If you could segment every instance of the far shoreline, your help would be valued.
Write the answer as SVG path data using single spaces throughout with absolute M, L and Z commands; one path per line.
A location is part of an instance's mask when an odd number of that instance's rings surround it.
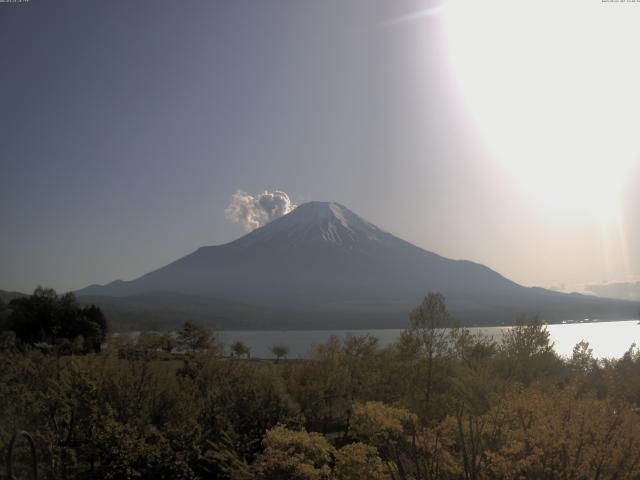
M 333 331 L 356 332 L 381 331 L 389 331 L 404 330 L 409 328 L 409 324 L 403 327 L 377 327 L 373 326 L 368 328 L 360 326 L 352 328 L 351 327 L 333 328 L 236 328 L 232 329 L 226 328 L 216 328 L 215 325 L 211 325 L 206 322 L 201 322 L 212 328 L 216 333 L 231 332 L 329 332 Z M 633 321 L 640 322 L 639 318 L 617 318 L 613 319 L 602 319 L 547 321 L 543 320 L 546 325 L 571 325 L 590 324 L 620 322 L 628 322 Z M 472 328 L 476 329 L 489 328 L 512 328 L 516 324 L 493 323 L 488 324 L 454 324 L 451 328 Z M 175 328 L 165 329 L 158 329 L 150 328 L 148 329 L 128 329 L 113 331 L 110 333 L 117 334 L 137 334 L 141 332 L 154 331 L 160 332 L 173 331 Z

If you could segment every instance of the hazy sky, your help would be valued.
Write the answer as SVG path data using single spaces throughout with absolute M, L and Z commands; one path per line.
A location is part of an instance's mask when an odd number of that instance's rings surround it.
M 26 3 L 0 3 L 0 289 L 29 291 L 40 283 L 61 291 L 138 276 L 203 246 L 224 243 L 244 234 L 242 227 L 226 220 L 224 210 L 234 192 L 281 189 L 297 204 L 312 200 L 334 200 L 401 238 L 446 256 L 478 261 L 523 284 L 544 286 L 636 281 L 640 276 L 640 72 L 638 61 L 640 3 L 607 3 L 600 0 L 298 1 L 31 0 Z

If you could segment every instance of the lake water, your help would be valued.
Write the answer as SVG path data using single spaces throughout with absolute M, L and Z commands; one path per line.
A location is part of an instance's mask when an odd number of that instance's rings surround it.
M 621 357 L 635 341 L 640 345 L 640 326 L 637 320 L 628 320 L 624 321 L 562 324 L 547 325 L 556 350 L 561 356 L 570 357 L 574 346 L 582 340 L 588 341 L 596 358 L 608 358 Z M 381 346 L 387 345 L 398 339 L 401 329 L 385 329 L 383 330 L 329 330 L 307 331 L 224 331 L 217 333 L 227 347 L 234 341 L 239 340 L 248 345 L 254 358 L 274 358 L 269 348 L 275 344 L 283 344 L 289 347 L 289 358 L 308 357 L 312 345 L 326 342 L 333 335 L 343 338 L 349 335 L 359 335 L 370 334 L 377 337 Z M 480 331 L 495 338 L 499 342 L 504 331 L 511 327 L 485 327 L 468 329 L 474 332 Z

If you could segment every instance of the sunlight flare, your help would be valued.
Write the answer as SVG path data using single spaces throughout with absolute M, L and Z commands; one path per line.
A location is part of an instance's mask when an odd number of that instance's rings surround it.
M 637 126 L 640 119 L 640 67 L 634 60 L 640 37 L 637 21 L 640 8 L 617 9 L 599 2 L 566 1 L 518 2 L 506 0 L 488 0 L 481 2 L 452 1 L 443 10 L 447 45 L 457 87 L 469 116 L 492 157 L 518 187 L 531 199 L 553 212 L 590 214 L 601 220 L 615 217 L 620 206 L 623 183 L 631 165 L 639 158 Z

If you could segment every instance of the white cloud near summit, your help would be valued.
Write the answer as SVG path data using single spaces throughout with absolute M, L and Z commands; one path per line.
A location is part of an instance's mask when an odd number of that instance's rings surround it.
M 250 231 L 266 224 L 275 219 L 287 214 L 297 207 L 292 203 L 287 193 L 279 190 L 275 190 L 271 192 L 267 191 L 255 196 L 241 190 L 237 190 L 232 196 L 229 204 L 225 210 L 225 214 L 226 218 L 236 223 L 240 223 L 244 227 L 245 231 Z

